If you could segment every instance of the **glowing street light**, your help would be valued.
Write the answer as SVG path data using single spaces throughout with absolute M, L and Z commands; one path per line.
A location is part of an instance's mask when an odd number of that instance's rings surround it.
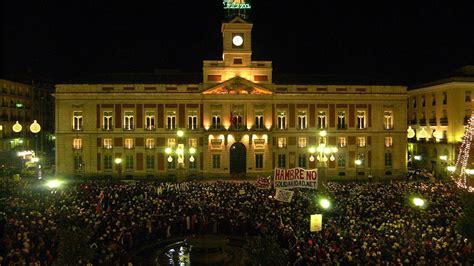
M 48 181 L 46 184 L 47 187 L 51 189 L 58 188 L 60 187 L 63 182 L 62 181 L 57 179 L 53 179 L 53 180 Z
M 456 166 L 448 166 L 447 169 L 449 172 L 455 172 L 456 168 Z
M 122 163 L 122 159 L 120 158 L 115 158 L 114 162 L 116 163 L 114 164 L 118 164 Z
M 420 207 L 423 207 L 425 204 L 425 200 L 422 199 L 418 197 L 414 197 L 416 198 L 413 198 L 413 202 L 414 206 L 422 208 Z
M 441 161 L 446 161 L 448 157 L 447 155 L 442 155 L 439 157 Z
M 358 159 L 356 161 L 355 159 L 355 163 L 358 167 L 359 166 L 362 164 L 362 160 Z
M 422 157 L 421 155 L 415 155 L 414 158 L 415 160 L 420 161 L 421 161 Z
M 180 130 L 177 131 L 177 136 L 179 137 L 183 137 L 184 135 L 184 131 Z
M 322 138 L 323 137 L 327 136 L 327 131 L 323 130 L 324 131 L 320 131 L 319 134 Z
M 319 201 L 320 206 L 324 209 L 328 209 L 331 205 L 330 201 L 327 199 L 324 198 Z

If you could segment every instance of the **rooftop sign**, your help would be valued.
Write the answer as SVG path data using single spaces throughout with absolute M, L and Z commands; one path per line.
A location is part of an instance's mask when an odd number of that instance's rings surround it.
M 250 9 L 251 7 L 252 6 L 248 3 L 245 3 L 245 0 L 225 0 L 223 1 L 224 7 L 224 9 Z

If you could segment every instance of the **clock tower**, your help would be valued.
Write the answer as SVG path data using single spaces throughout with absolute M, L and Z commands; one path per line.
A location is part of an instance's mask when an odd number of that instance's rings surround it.
M 251 57 L 252 53 L 251 44 L 251 33 L 253 24 L 247 22 L 240 17 L 236 17 L 229 22 L 222 24 L 221 30 L 223 37 L 223 60 L 225 66 L 238 66 L 247 67 L 251 65 Z

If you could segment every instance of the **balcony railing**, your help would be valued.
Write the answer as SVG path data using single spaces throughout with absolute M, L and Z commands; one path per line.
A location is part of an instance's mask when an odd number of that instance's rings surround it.
M 229 129 L 229 130 L 234 131 L 246 131 L 247 129 L 248 128 L 244 125 L 231 125 Z
M 337 127 L 337 129 L 342 130 L 346 130 L 347 128 L 347 124 L 338 124 Z
M 131 131 L 135 130 L 135 129 L 134 125 L 130 125 L 128 126 L 124 126 L 123 129 L 125 131 Z
M 429 121 L 430 125 L 436 125 L 437 123 L 437 119 L 435 118 L 431 118 Z
M 145 126 L 145 130 L 148 131 L 152 131 L 156 130 L 156 126 L 152 125 L 154 126 Z
M 426 126 L 427 122 L 426 124 L 426 119 L 423 118 L 419 120 L 419 124 L 422 126 Z
M 413 125 L 417 124 L 417 120 L 415 119 L 411 119 L 410 122 L 411 125 Z
M 111 126 L 107 128 L 108 127 L 104 127 L 103 126 L 102 131 L 112 131 L 113 129 L 113 125 L 111 125 Z
M 210 125 L 212 126 L 208 129 L 211 131 L 224 131 L 225 129 L 223 125 L 217 124 L 215 125 Z
M 441 118 L 440 120 L 440 124 L 443 126 L 447 126 L 448 124 L 448 118 Z

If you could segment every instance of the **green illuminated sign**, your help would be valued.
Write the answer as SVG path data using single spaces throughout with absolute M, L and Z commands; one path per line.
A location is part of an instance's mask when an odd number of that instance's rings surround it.
M 224 4 L 224 9 L 250 9 L 251 7 L 252 6 L 248 3 L 244 3 L 246 2 L 243 0 L 226 0 L 222 3 Z

